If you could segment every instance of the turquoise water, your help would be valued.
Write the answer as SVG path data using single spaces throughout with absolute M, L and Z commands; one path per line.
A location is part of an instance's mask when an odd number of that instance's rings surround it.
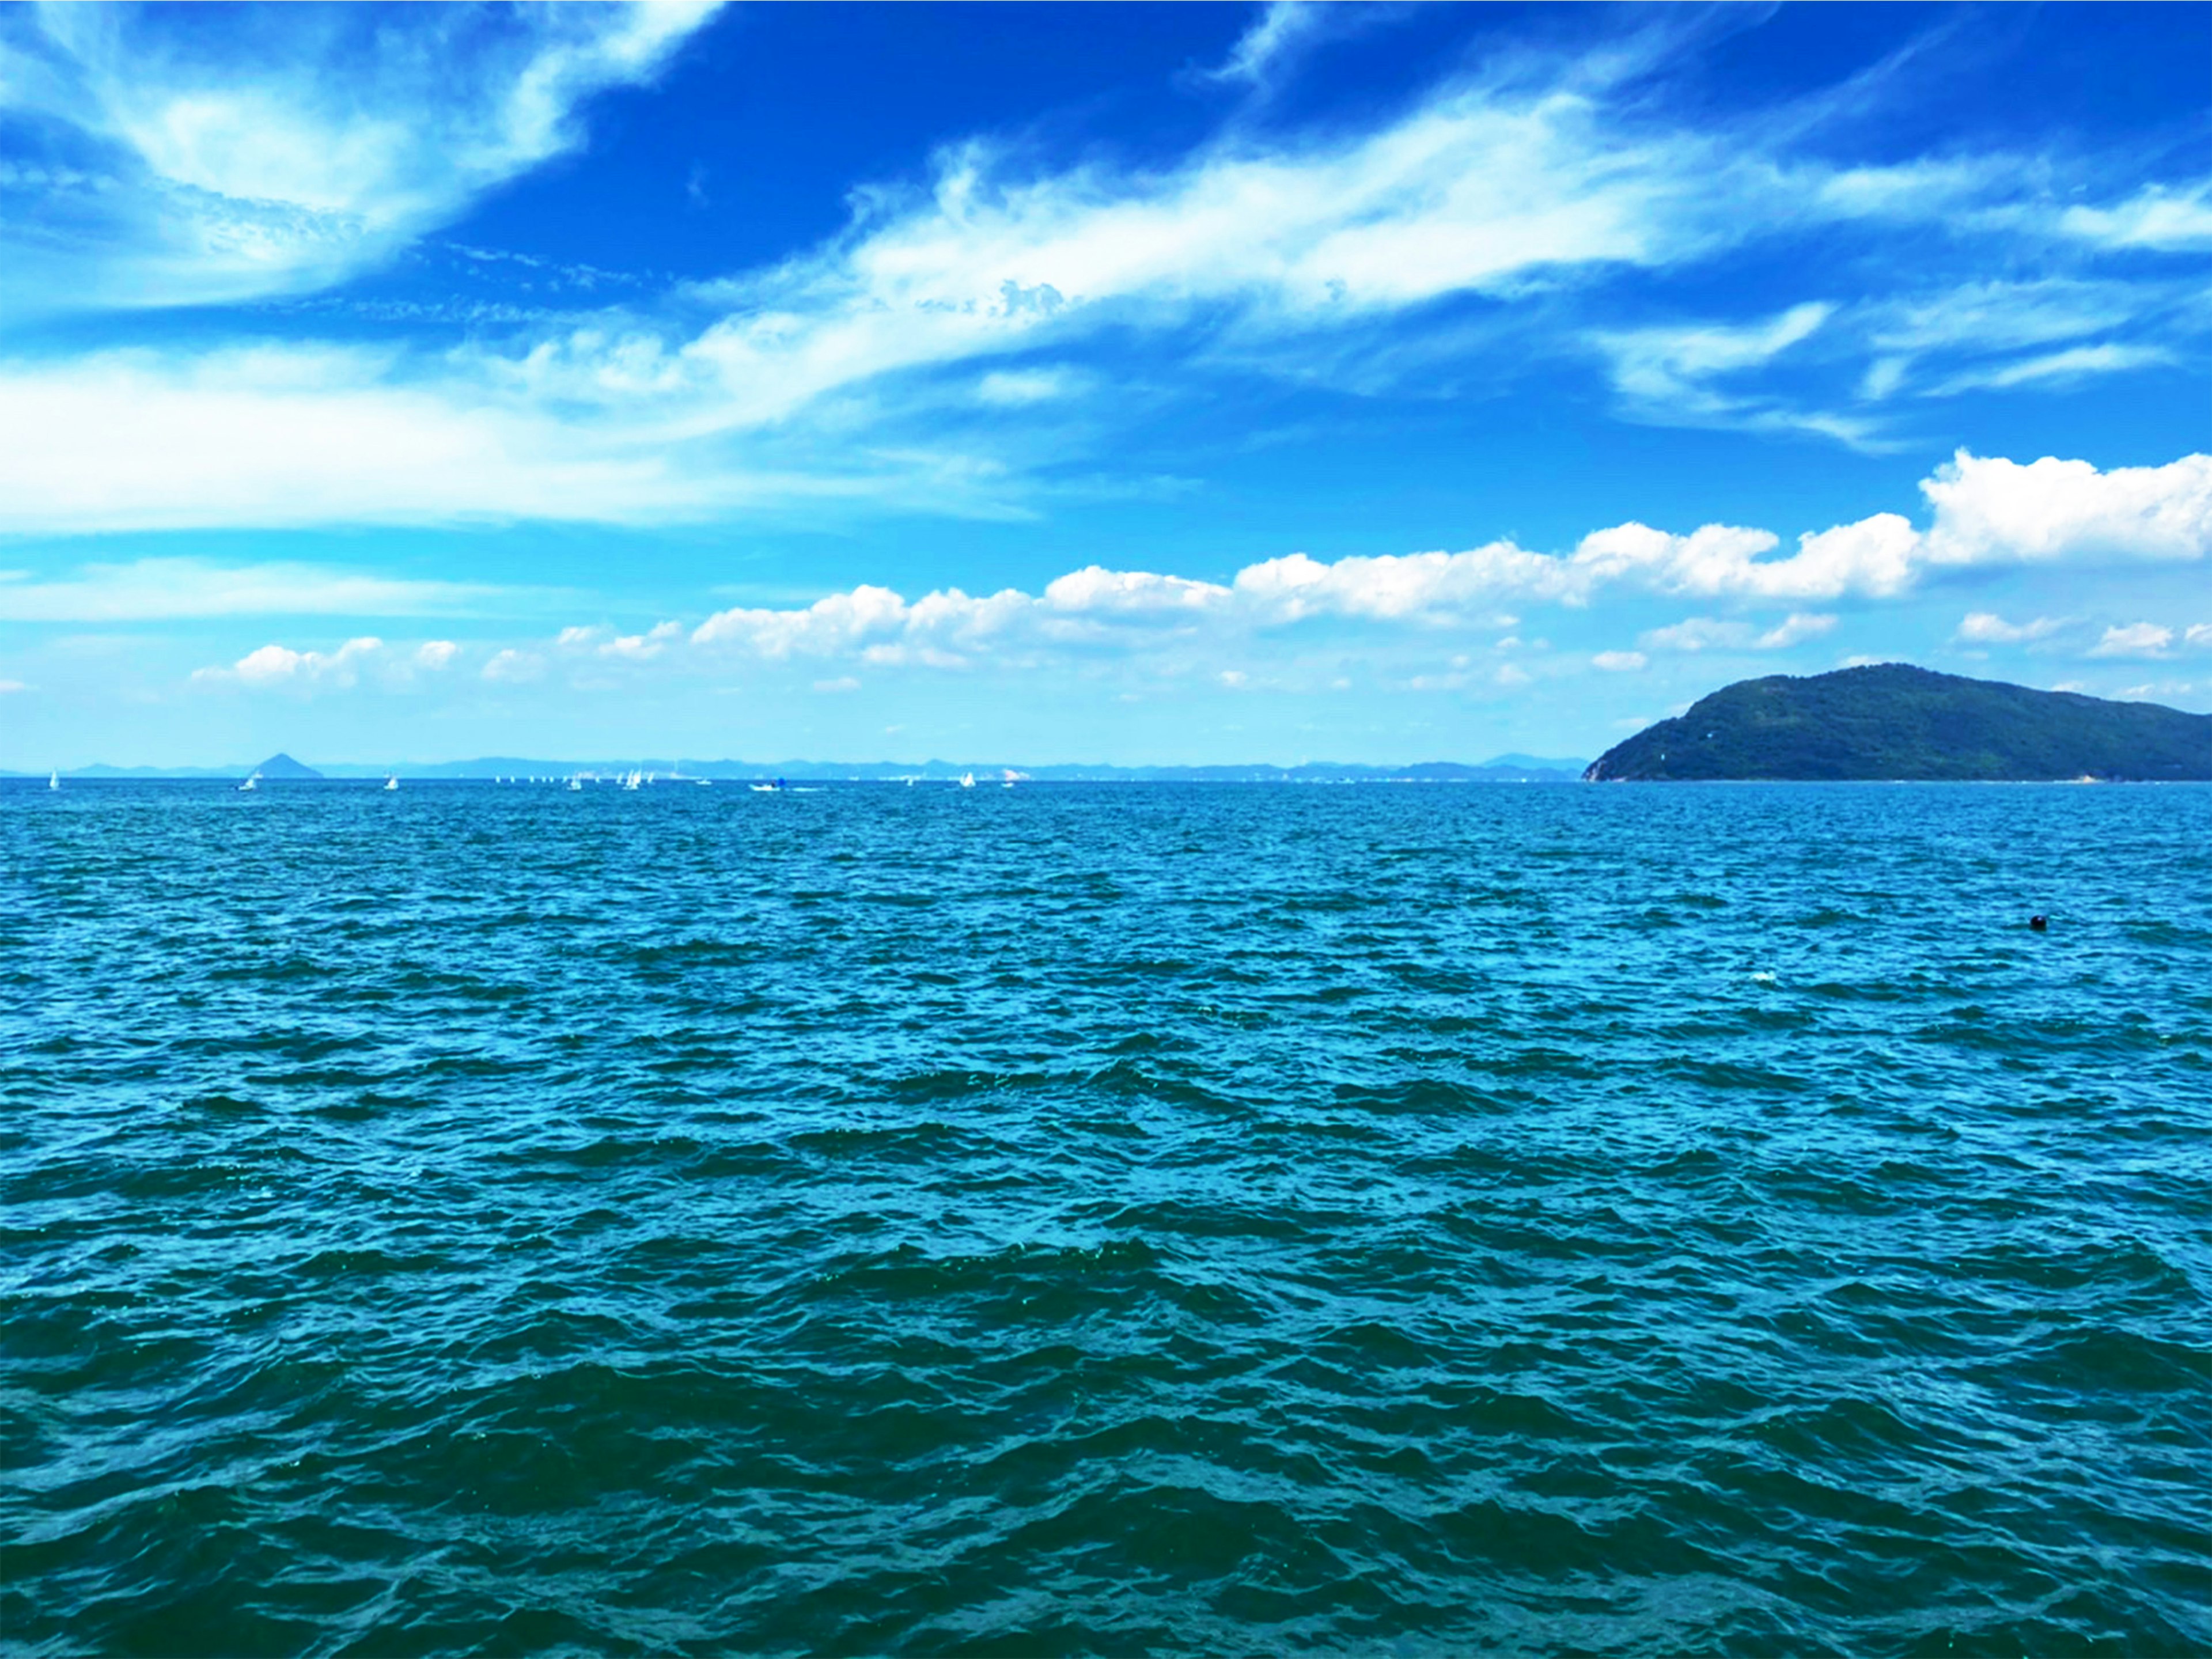
M 2173 1653 L 2212 1648 L 2212 789 L 1826 787 L 744 788 L 143 785 L 0 788 L 0 1157 L 5 1157 L 3 1639 L 24 1653 L 890 1652 Z

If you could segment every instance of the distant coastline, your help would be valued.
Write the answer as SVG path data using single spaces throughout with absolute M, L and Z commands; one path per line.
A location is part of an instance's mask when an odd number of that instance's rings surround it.
M 236 780 L 259 772 L 271 783 L 380 780 L 392 772 L 421 781 L 619 775 L 635 769 L 659 776 L 715 780 L 784 779 L 812 782 L 956 781 L 965 775 L 997 782 L 1010 776 L 1034 782 L 1234 782 L 1267 783 L 1411 782 L 1510 783 L 1576 781 L 1587 767 L 1583 760 L 1507 754 L 1480 763 L 1436 761 L 1398 765 L 1317 763 L 1286 767 L 1261 764 L 1142 767 L 930 761 L 921 763 L 714 760 L 641 757 L 578 761 L 498 757 L 416 764 L 332 763 L 309 767 L 281 754 L 260 763 L 223 767 L 120 767 L 96 765 L 60 770 L 64 781 Z M 33 778 L 45 773 L 0 771 L 0 777 Z

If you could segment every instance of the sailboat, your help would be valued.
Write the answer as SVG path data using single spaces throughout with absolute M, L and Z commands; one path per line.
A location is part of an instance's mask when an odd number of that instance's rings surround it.
M 975 786 L 974 774 L 970 772 L 963 775 L 958 786 L 963 789 L 973 789 Z
M 386 780 L 382 787 L 385 792 L 397 791 L 399 787 L 399 782 L 396 775 L 388 773 Z
M 634 769 L 624 776 L 623 786 L 625 790 L 635 791 L 641 787 L 643 781 L 643 775 L 641 770 Z
M 262 774 L 257 769 L 237 787 L 240 791 L 252 791 L 257 790 Z
M 60 787 L 58 769 L 50 772 L 49 789 L 58 791 Z
M 580 775 L 573 775 L 568 779 L 567 787 L 570 792 L 580 792 L 584 788 Z

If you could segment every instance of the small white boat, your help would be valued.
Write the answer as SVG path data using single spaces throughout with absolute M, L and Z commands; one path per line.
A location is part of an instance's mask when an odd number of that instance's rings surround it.
M 580 792 L 584 787 L 580 775 L 572 775 L 568 780 L 567 787 L 571 792 Z
M 237 787 L 240 791 L 253 791 L 257 789 L 262 775 L 257 770 Z
M 963 775 L 958 786 L 963 789 L 973 789 L 975 786 L 975 775 L 970 772 Z
M 644 781 L 642 773 L 636 769 L 633 769 L 623 777 L 623 787 L 627 791 L 636 791 L 641 787 Z
M 399 782 L 395 775 L 387 774 L 382 787 L 385 792 L 391 792 L 398 790 L 399 787 Z
M 48 789 L 58 791 L 60 787 L 58 769 L 50 772 Z

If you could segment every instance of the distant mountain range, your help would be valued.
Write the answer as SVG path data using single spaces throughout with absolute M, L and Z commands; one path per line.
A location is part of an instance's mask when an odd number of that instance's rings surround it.
M 579 774 L 616 775 L 635 769 L 664 775 L 750 780 L 775 778 L 811 781 L 952 781 L 966 774 L 994 780 L 1012 772 L 1037 781 L 1322 783 L 1382 781 L 1502 783 L 1571 781 L 1581 776 L 1585 762 L 1504 754 L 1482 764 L 1432 762 L 1396 766 L 1319 763 L 1288 768 L 1255 764 L 1179 767 L 1125 767 L 1072 764 L 1011 767 L 997 763 L 844 763 L 793 760 L 769 763 L 659 758 L 583 761 L 498 757 L 398 768 L 340 763 L 311 768 L 281 752 L 256 766 L 185 768 L 90 766 L 63 773 L 64 777 L 88 779 L 242 778 L 258 770 L 265 781 L 333 781 L 384 777 L 389 770 L 412 779 L 553 778 Z
M 1727 780 L 1898 781 L 2212 780 L 2212 715 L 1978 680 L 1893 663 L 1804 678 L 1775 676 L 1734 684 L 1702 699 L 1679 718 L 1662 720 L 1606 752 L 1587 771 L 1595 781 Z

